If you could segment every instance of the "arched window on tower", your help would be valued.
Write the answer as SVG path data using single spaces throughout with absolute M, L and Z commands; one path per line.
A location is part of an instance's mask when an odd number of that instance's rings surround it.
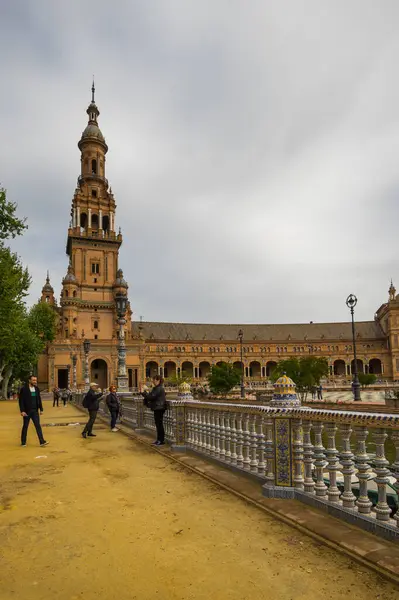
M 92 168 L 92 174 L 97 174 L 97 162 L 94 158 L 91 162 Z
M 87 214 L 85 213 L 81 213 L 80 218 L 80 227 L 84 229 L 88 228 L 87 227 Z
M 109 232 L 109 216 L 105 215 L 104 215 L 102 220 L 103 224 L 103 228 L 104 232 Z
M 94 321 L 94 329 L 98 329 L 98 321 Z
M 48 303 L 49 303 L 50 298 L 48 297 L 50 296 L 46 296 L 45 300 L 47 304 Z
M 99 226 L 99 222 L 98 215 L 96 214 L 92 214 L 91 223 L 92 229 L 94 230 L 98 230 Z

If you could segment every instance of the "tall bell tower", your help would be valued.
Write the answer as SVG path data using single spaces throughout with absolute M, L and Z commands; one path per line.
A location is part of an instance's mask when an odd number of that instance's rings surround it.
M 71 221 L 69 226 L 66 251 L 69 257 L 68 271 L 62 282 L 60 334 L 64 338 L 81 338 L 109 340 L 117 336 L 117 317 L 115 307 L 115 283 L 117 279 L 119 249 L 122 243 L 122 235 L 115 232 L 115 200 L 106 176 L 106 156 L 108 147 L 98 124 L 99 110 L 95 102 L 95 89 L 93 81 L 91 102 L 87 108 L 88 122 L 78 143 L 78 147 L 81 153 L 81 168 L 71 206 Z

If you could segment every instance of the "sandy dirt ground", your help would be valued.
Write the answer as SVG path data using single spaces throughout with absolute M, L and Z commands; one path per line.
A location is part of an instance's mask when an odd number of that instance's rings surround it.
M 272 518 L 241 500 L 121 433 L 111 433 L 105 425 L 97 423 L 97 437 L 85 440 L 80 437 L 81 427 L 67 426 L 43 427 L 50 446 L 40 449 L 33 425 L 29 431 L 27 448 L 19 447 L 20 419 L 16 402 L 0 402 L 0 600 L 103 600 L 250 600 L 264 599 L 293 600 L 333 600 L 347 598 L 399 599 L 398 588 L 364 568 Z M 53 407 L 46 401 L 43 422 L 61 423 L 82 421 L 82 414 L 73 407 Z

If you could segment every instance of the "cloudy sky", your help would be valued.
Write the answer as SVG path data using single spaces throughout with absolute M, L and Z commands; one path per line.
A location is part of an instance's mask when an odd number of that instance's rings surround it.
M 77 143 L 86 124 L 92 74 L 96 80 L 96 100 L 101 112 L 99 123 L 109 146 L 107 174 L 117 200 L 117 224 L 125 237 L 119 260 L 130 286 L 129 293 L 135 319 L 167 321 L 266 323 L 347 320 L 345 299 L 350 292 L 358 296 L 357 318 L 368 320 L 386 299 L 391 276 L 399 288 L 399 74 L 399 2 L 386 0 L 169 0 L 2 0 L 0 12 L 0 181 L 29 223 L 29 230 L 14 246 L 34 277 L 30 302 L 37 300 L 48 268 L 58 296 L 67 265 L 65 246 L 71 202 L 81 164 Z

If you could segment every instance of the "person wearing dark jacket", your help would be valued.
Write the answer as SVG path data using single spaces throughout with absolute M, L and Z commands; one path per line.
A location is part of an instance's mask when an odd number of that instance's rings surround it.
M 111 432 L 117 432 L 116 424 L 118 416 L 121 410 L 121 403 L 116 393 L 116 388 L 113 384 L 109 389 L 109 393 L 106 398 L 106 403 L 111 415 Z
M 150 392 L 142 392 L 144 399 L 144 403 L 153 411 L 157 434 L 157 439 L 154 443 L 155 446 L 164 445 L 165 441 L 165 435 L 163 423 L 163 418 L 167 407 L 165 391 L 163 385 L 163 378 L 158 375 L 153 378 L 154 386 Z
M 99 408 L 100 399 L 103 394 L 101 391 L 97 392 L 98 388 L 98 384 L 94 383 L 90 383 L 90 388 L 83 400 L 83 406 L 88 409 L 89 415 L 89 419 L 82 433 L 82 438 L 91 437 L 95 437 L 97 436 L 91 432 L 93 428 Z
M 21 446 L 26 446 L 28 428 L 31 419 L 34 423 L 39 440 L 41 446 L 45 446 L 49 443 L 44 439 L 40 422 L 39 411 L 43 414 L 43 407 L 39 389 L 37 386 L 37 378 L 34 376 L 30 376 L 28 382 L 22 386 L 19 395 L 19 406 L 21 415 L 23 418 L 23 425 L 21 435 Z

